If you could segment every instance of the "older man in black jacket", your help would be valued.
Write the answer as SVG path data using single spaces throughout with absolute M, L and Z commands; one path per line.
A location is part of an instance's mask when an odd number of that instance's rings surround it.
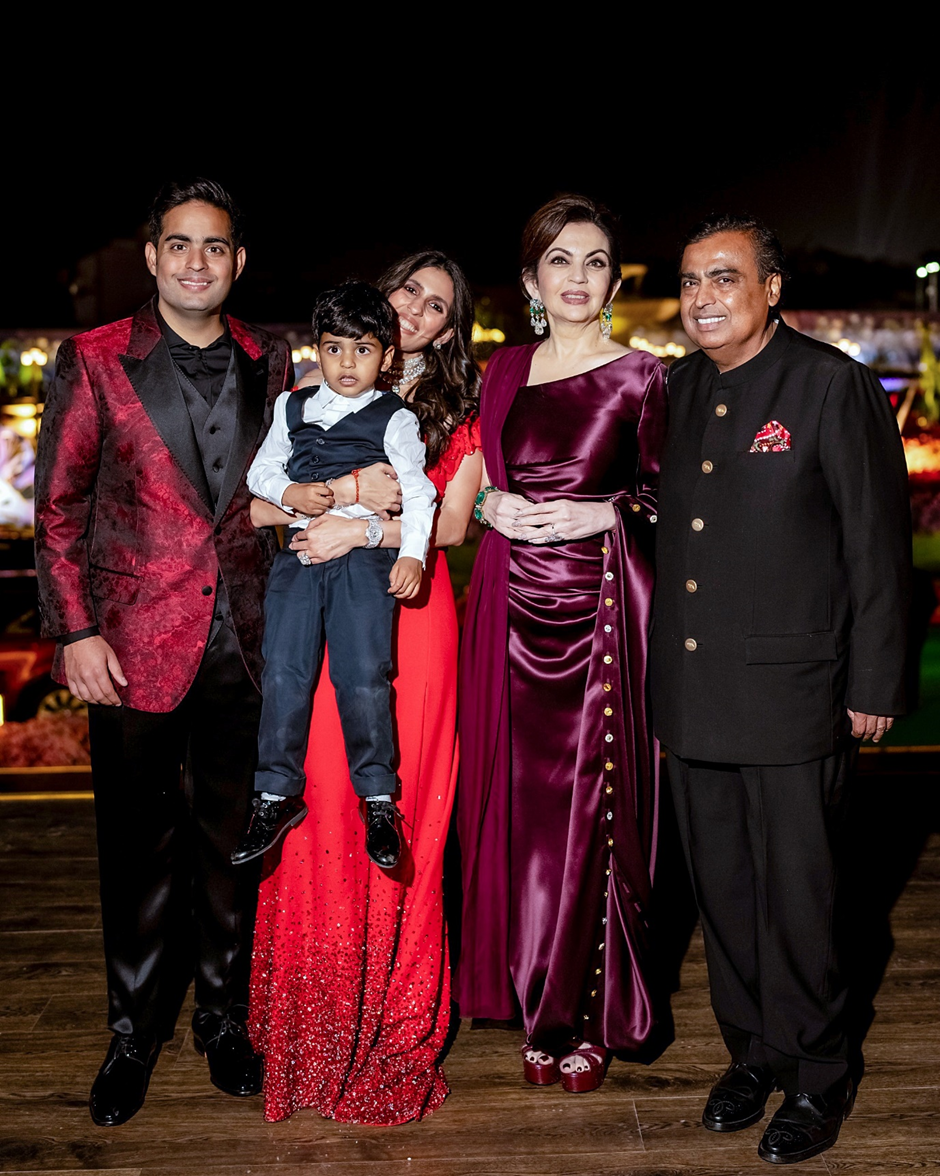
M 702 1119 L 711 1130 L 734 1131 L 761 1120 L 770 1090 L 779 1086 L 786 1097 L 760 1140 L 759 1155 L 773 1163 L 796 1163 L 832 1146 L 854 1099 L 843 1019 L 845 992 L 833 942 L 834 824 L 859 739 L 879 740 L 904 707 L 903 676 L 910 561 L 909 509 L 902 447 L 886 395 L 870 371 L 839 351 L 787 328 L 776 315 L 783 277 L 782 256 L 774 235 L 752 219 L 726 217 L 702 224 L 688 239 L 681 264 L 681 300 L 684 329 L 701 350 L 673 365 L 669 379 L 671 417 L 659 497 L 658 575 L 651 656 L 655 730 L 666 748 L 680 830 L 702 918 L 713 1005 L 732 1063 L 712 1091 Z

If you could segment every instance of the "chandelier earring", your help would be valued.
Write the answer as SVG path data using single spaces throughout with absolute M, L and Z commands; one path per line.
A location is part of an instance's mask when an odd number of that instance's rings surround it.
M 600 315 L 600 329 L 604 339 L 610 339 L 611 335 L 613 315 L 612 310 L 612 302 L 608 302 L 602 309 Z
M 547 323 L 544 313 L 545 308 L 543 302 L 537 297 L 530 297 L 529 305 L 530 323 L 536 335 L 540 336 L 544 333 Z

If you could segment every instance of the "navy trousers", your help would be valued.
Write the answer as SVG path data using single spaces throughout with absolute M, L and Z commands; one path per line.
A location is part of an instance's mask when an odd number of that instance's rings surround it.
M 395 598 L 388 594 L 390 570 L 398 557 L 397 551 L 378 548 L 373 550 L 357 549 L 340 558 L 309 566 L 302 565 L 294 552 L 284 548 L 275 559 L 266 592 L 262 705 L 256 790 L 283 796 L 302 796 L 305 785 L 304 763 L 312 711 L 312 696 L 319 677 L 325 644 L 329 643 L 329 667 L 342 727 L 352 785 L 358 797 L 395 793 L 397 782 L 392 765 L 394 753 L 389 681 Z

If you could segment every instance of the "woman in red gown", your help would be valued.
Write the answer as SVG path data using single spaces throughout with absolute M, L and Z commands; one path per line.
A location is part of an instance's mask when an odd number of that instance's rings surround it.
M 443 860 L 457 773 L 456 710 L 457 623 L 444 548 L 462 542 L 480 481 L 482 463 L 475 414 L 478 373 L 469 354 L 474 307 L 464 273 L 442 253 L 430 252 L 405 258 L 378 282 L 399 314 L 401 344 L 393 373 L 395 388 L 418 414 L 428 448 L 428 474 L 437 489 L 440 505 L 420 594 L 398 611 L 392 688 L 404 849 L 395 870 L 380 870 L 365 856 L 358 802 L 351 788 L 330 675 L 323 671 L 315 696 L 306 764 L 308 816 L 267 859 L 259 896 L 252 974 L 251 1039 L 265 1058 L 265 1118 L 277 1122 L 304 1106 L 342 1122 L 382 1125 L 418 1120 L 438 1107 L 449 1092 L 439 1060 L 450 1023 L 450 977 L 442 897 Z M 365 522 L 323 514 L 291 545 L 319 562 L 338 557 L 364 542 Z M 360 500 L 378 512 L 394 505 L 397 490 L 381 465 L 360 474 Z M 256 502 L 253 516 L 258 524 L 288 521 L 274 507 Z M 354 487 L 339 478 L 332 485 L 336 502 L 353 501 Z M 383 546 L 398 546 L 399 523 L 386 522 Z

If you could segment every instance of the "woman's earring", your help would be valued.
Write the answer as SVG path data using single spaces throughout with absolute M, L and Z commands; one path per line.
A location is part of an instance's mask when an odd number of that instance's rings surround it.
M 608 302 L 603 308 L 600 315 L 600 328 L 602 335 L 605 339 L 609 339 L 611 335 L 613 314 L 612 311 L 612 302 Z
M 435 340 L 433 344 L 434 349 L 440 351 L 442 347 L 442 343 L 438 340 Z
M 544 314 L 544 305 L 540 299 L 536 297 L 531 297 L 529 303 L 530 323 L 536 335 L 541 336 L 544 332 L 547 325 L 547 321 Z

